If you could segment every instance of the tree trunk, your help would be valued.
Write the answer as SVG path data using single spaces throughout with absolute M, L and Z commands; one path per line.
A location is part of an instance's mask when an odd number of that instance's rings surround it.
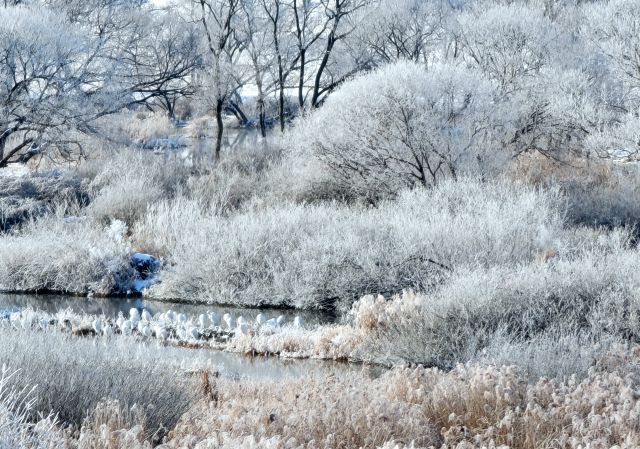
M 6 166 L 8 162 L 9 156 L 5 157 L 5 149 L 7 140 L 9 135 L 7 131 L 3 131 L 5 132 L 0 133 L 0 168 L 1 168 Z
M 303 48 L 300 52 L 300 69 L 299 74 L 298 93 L 298 97 L 300 112 L 301 114 L 304 110 L 304 98 L 303 91 L 304 85 L 305 59 L 305 51 Z
M 214 157 L 215 161 L 219 161 L 221 151 L 223 135 L 224 126 L 222 117 L 223 109 L 223 101 L 218 100 L 216 106 L 216 121 L 217 125 L 216 136 L 215 150 Z
M 311 104 L 313 108 L 319 108 L 320 85 L 323 73 L 327 65 L 334 45 L 336 41 L 335 37 L 335 33 L 337 28 L 339 18 L 335 18 L 336 21 L 333 28 L 328 37 L 326 49 L 315 77 L 314 86 Z
M 284 88 L 285 90 L 284 82 L 285 84 L 282 56 L 280 52 L 279 41 L 278 42 L 277 30 L 278 29 L 274 28 L 274 37 L 275 47 L 277 55 L 278 71 L 278 82 L 279 88 L 278 109 L 278 113 L 280 125 L 281 132 L 284 133 L 285 129 L 284 104 Z
M 263 88 L 262 79 L 257 72 L 256 75 L 256 86 L 258 90 L 258 96 L 257 101 L 258 113 L 260 132 L 262 137 L 265 138 L 266 136 L 266 116 L 264 95 Z
M 279 90 L 279 96 L 278 107 L 280 126 L 281 131 L 283 134 L 285 130 L 284 101 L 284 87 L 282 83 Z
M 258 103 L 259 123 L 260 131 L 262 138 L 266 137 L 266 115 L 265 111 L 264 98 L 263 100 L 262 95 L 261 93 L 259 94 Z

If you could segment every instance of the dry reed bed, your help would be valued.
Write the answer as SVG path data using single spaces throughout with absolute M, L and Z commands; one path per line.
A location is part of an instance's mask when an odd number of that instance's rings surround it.
M 513 366 L 500 367 L 472 365 L 460 365 L 448 372 L 432 368 L 397 368 L 374 380 L 357 374 L 325 378 L 300 379 L 293 382 L 241 382 L 224 379 L 205 379 L 204 398 L 184 416 L 159 449 L 248 448 L 282 449 L 307 448 L 432 448 L 473 449 L 490 448 L 533 449 L 576 449 L 635 448 L 640 445 L 640 400 L 638 396 L 640 349 L 616 347 L 598 361 L 583 380 L 572 376 L 561 379 L 542 378 L 530 383 L 522 371 Z M 127 431 L 117 428 L 118 420 L 105 419 L 104 413 L 99 426 L 85 425 L 84 441 L 93 441 L 92 445 L 82 444 L 78 448 L 148 448 L 147 444 L 134 436 L 141 434 L 139 426 Z

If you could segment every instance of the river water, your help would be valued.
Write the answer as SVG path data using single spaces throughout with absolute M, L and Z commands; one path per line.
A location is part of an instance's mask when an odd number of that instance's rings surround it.
M 250 321 L 254 320 L 260 312 L 268 319 L 284 315 L 287 322 L 291 322 L 296 316 L 300 316 L 308 326 L 335 322 L 337 319 L 334 315 L 318 312 L 299 311 L 290 309 L 266 308 L 261 309 L 251 308 L 228 307 L 224 306 L 157 301 L 136 297 L 120 297 L 92 298 L 52 294 L 17 294 L 0 292 L 0 311 L 16 311 L 30 307 L 35 310 L 39 310 L 49 313 L 55 313 L 61 310 L 69 309 L 78 314 L 102 315 L 114 318 L 121 312 L 127 316 L 131 308 L 145 309 L 153 315 L 171 310 L 191 316 L 196 316 L 202 313 L 215 312 L 221 316 L 227 312 L 237 317 L 241 316 Z
M 120 311 L 128 315 L 130 308 L 145 309 L 153 314 L 166 311 L 170 309 L 191 316 L 206 312 L 215 311 L 220 314 L 228 312 L 236 316 L 242 316 L 252 321 L 259 312 L 269 318 L 284 315 L 290 323 L 297 314 L 302 317 L 306 327 L 335 322 L 335 317 L 319 313 L 276 309 L 256 309 L 174 303 L 151 301 L 141 298 L 88 298 L 49 294 L 44 295 L 26 294 L 0 293 L 0 312 L 17 311 L 27 308 L 52 313 L 62 310 L 69 309 L 79 314 L 103 315 L 114 319 Z M 340 362 L 306 359 L 285 359 L 277 357 L 250 356 L 234 353 L 204 349 L 185 349 L 175 348 L 171 352 L 173 359 L 177 350 L 184 359 L 195 358 L 206 361 L 206 365 L 215 367 L 224 377 L 251 379 L 255 380 L 268 379 L 298 378 L 313 375 L 324 375 L 363 371 L 371 377 L 377 377 L 385 370 L 381 368 Z M 158 344 L 154 341 L 147 344 Z

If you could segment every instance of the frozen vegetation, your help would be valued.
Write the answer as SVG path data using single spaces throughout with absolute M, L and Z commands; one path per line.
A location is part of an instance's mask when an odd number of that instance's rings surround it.
M 153 300 L 329 313 L 337 318 L 332 324 L 312 325 L 255 312 L 250 320 L 233 315 L 130 312 L 129 316 L 96 316 L 28 310 L 0 313 L 0 448 L 159 449 L 251 448 L 630 449 L 639 447 L 640 237 L 640 4 L 635 0 L 455 0 L 184 0 L 154 1 L 88 0 L 11 0 L 0 4 L 0 292 L 61 293 L 81 297 L 138 296 Z M 257 380 L 225 378 L 206 356 L 214 350 L 239 357 L 276 356 L 302 365 L 312 359 L 379 366 L 382 376 L 335 369 L 330 377 L 311 371 L 299 378 Z

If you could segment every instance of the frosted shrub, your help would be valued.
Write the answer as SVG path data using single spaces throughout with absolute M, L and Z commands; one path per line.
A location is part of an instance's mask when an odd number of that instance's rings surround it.
M 377 208 L 335 205 L 285 205 L 268 209 L 252 209 L 230 216 L 221 216 L 203 211 L 198 203 L 182 198 L 150 207 L 145 219 L 135 228 L 134 237 L 144 247 L 156 248 L 168 261 L 161 283 L 151 289 L 151 296 L 166 298 L 199 298 L 214 302 L 261 305 L 290 305 L 302 308 L 349 308 L 352 301 L 367 293 L 394 294 L 407 287 L 425 292 L 458 269 L 472 263 L 483 266 L 516 264 L 530 261 L 550 246 L 557 246 L 568 253 L 576 250 L 591 235 L 563 229 L 563 201 L 558 192 L 538 190 L 501 182 L 492 183 L 464 180 L 459 182 L 445 182 L 430 191 L 420 190 L 404 193 L 398 200 L 382 202 Z
M 87 210 L 88 214 L 104 222 L 108 222 L 113 219 L 120 219 L 131 225 L 144 213 L 148 205 L 158 202 L 163 198 L 171 197 L 185 184 L 188 178 L 188 171 L 180 161 L 169 161 L 162 158 L 158 158 L 144 151 L 125 151 L 110 153 L 105 153 L 98 158 L 87 163 L 86 171 L 90 180 L 89 187 L 92 194 L 92 201 Z
M 604 167 L 604 175 L 598 176 L 598 171 L 594 170 L 591 175 L 577 176 L 562 182 L 562 187 L 569 201 L 568 218 L 572 223 L 579 224 L 611 227 L 620 226 L 626 226 L 637 230 L 640 223 L 640 205 L 634 200 L 640 192 L 640 187 L 635 180 L 640 174 L 640 168 L 632 164 L 626 165 L 612 164 Z
M 371 198 L 394 193 L 405 187 L 432 185 L 443 179 L 479 169 L 478 162 L 483 160 L 488 127 L 487 116 L 492 106 L 492 84 L 482 78 L 481 74 L 459 66 L 436 64 L 426 70 L 423 66 L 407 62 L 398 62 L 345 83 L 336 94 L 328 99 L 326 105 L 298 124 L 292 136 L 293 146 L 296 152 L 308 151 L 311 157 L 319 159 L 330 172 L 334 182 L 344 190 L 352 190 L 365 197 Z
M 0 233 L 8 231 L 18 227 L 31 219 L 45 215 L 53 211 L 58 204 L 83 205 L 88 201 L 87 186 L 78 176 L 69 172 L 45 172 L 16 177 L 10 176 L 0 176 Z
M 57 291 L 78 294 L 92 293 L 106 295 L 126 288 L 132 274 L 129 267 L 131 250 L 125 238 L 126 226 L 121 222 L 115 221 L 106 226 L 88 219 L 71 219 L 60 216 L 50 216 L 49 220 L 42 220 L 31 223 L 18 234 L 0 237 L 0 290 L 23 291 Z
M 540 348 L 547 344 L 551 348 L 549 337 L 563 333 L 588 346 L 618 339 L 637 338 L 640 333 L 636 318 L 640 312 L 640 300 L 634 286 L 638 281 L 635 268 L 640 258 L 637 250 L 614 249 L 593 250 L 572 260 L 562 260 L 541 265 L 535 264 L 519 267 L 498 267 L 462 272 L 431 294 L 417 296 L 409 293 L 387 302 L 378 302 L 375 311 L 376 320 L 369 319 L 370 325 L 361 354 L 362 358 L 390 363 L 418 363 L 448 367 L 457 362 L 466 361 L 490 347 L 495 351 L 500 340 L 514 346 L 514 350 L 526 353 L 531 344 Z M 372 316 L 370 299 L 355 304 L 356 323 Z M 580 354 L 580 345 L 568 342 L 569 346 L 561 351 L 571 354 Z
M 125 220 L 128 223 L 134 223 L 137 217 L 142 216 L 148 205 L 162 198 L 162 192 L 158 186 L 150 182 L 143 176 L 137 177 L 132 177 L 122 182 L 110 184 L 101 190 L 92 203 L 89 209 L 90 214 L 103 221 L 108 221 L 114 218 Z

